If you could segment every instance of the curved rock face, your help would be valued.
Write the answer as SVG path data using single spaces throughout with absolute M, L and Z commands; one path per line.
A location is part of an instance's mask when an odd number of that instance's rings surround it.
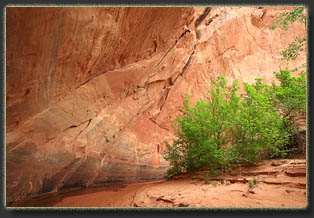
M 237 79 L 241 82 L 253 82 L 255 77 L 262 77 L 268 82 L 274 81 L 273 73 L 282 63 L 278 50 L 285 48 L 296 36 L 306 35 L 304 24 L 294 23 L 288 31 L 269 29 L 275 13 L 280 13 L 290 8 L 258 8 L 254 7 L 212 8 L 158 8 L 117 8 L 113 7 L 103 8 L 96 7 L 60 8 L 24 8 L 8 7 L 6 13 L 6 167 L 7 202 L 15 201 L 26 197 L 69 187 L 116 181 L 146 180 L 162 178 L 169 164 L 162 158 L 162 153 L 165 148 L 164 141 L 173 141 L 172 119 L 179 114 L 178 106 L 182 104 L 184 94 L 189 93 L 194 101 L 202 97 L 206 86 L 212 76 L 223 75 L 230 79 Z M 298 66 L 305 62 L 305 52 L 289 66 Z

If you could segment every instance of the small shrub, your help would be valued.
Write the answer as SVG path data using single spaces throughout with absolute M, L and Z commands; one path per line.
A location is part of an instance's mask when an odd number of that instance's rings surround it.
M 207 173 L 204 173 L 204 178 L 205 184 L 210 184 L 211 182 L 209 179 L 210 176 L 209 173 L 205 172 Z
M 272 30 L 277 28 L 277 26 L 273 24 L 272 24 L 270 28 L 271 30 L 272 28 Z
M 214 186 L 217 186 L 218 183 L 215 181 L 214 180 L 211 184 Z
M 253 184 L 256 185 L 258 184 L 258 179 L 257 181 L 255 177 L 253 180 Z
M 248 184 L 250 189 L 252 189 L 254 186 L 253 182 L 251 181 L 249 181 Z
M 256 186 L 257 186 L 258 182 L 259 181 L 255 179 L 257 178 L 253 178 L 253 180 L 248 181 L 249 188 L 252 189 Z

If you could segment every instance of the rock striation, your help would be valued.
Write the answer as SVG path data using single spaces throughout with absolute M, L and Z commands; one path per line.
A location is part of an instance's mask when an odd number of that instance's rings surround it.
M 255 77 L 261 77 L 267 82 L 274 81 L 273 71 L 278 71 L 280 65 L 285 65 L 277 51 L 285 48 L 297 36 L 306 36 L 305 24 L 295 22 L 287 32 L 281 29 L 269 30 L 276 13 L 280 13 L 291 8 L 253 7 L 147 7 L 22 7 L 7 7 L 6 12 L 6 193 L 7 203 L 43 193 L 56 191 L 72 187 L 110 182 L 159 179 L 165 175 L 168 164 L 161 156 L 165 146 L 164 142 L 174 140 L 174 134 L 171 124 L 175 116 L 180 113 L 178 106 L 182 104 L 185 93 L 192 95 L 192 102 L 202 97 L 210 79 L 214 76 L 223 75 L 232 80 L 236 79 L 241 82 L 253 82 Z M 290 66 L 299 66 L 305 62 L 306 55 L 304 51 L 296 61 L 291 62 Z

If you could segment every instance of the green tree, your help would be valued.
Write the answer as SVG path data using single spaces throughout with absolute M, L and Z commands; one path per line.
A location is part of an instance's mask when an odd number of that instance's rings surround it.
M 201 99 L 194 106 L 190 105 L 190 98 L 187 94 L 182 110 L 182 115 L 177 117 L 174 123 L 174 127 L 177 138 L 172 145 L 167 144 L 168 149 L 165 154 L 165 159 L 170 161 L 172 168 L 168 171 L 168 175 L 173 175 L 185 172 L 191 172 L 203 168 L 209 169 L 212 175 L 219 174 L 227 170 L 231 170 L 233 166 L 246 163 L 250 163 L 254 164 L 258 161 L 264 158 L 270 158 L 278 156 L 285 156 L 290 150 L 285 146 L 289 143 L 290 131 L 286 128 L 288 119 L 282 113 L 283 108 L 292 104 L 283 104 L 284 99 L 281 94 L 284 87 L 288 87 L 293 86 L 295 90 L 305 86 L 305 80 L 298 78 L 291 77 L 288 70 L 286 73 L 290 75 L 286 77 L 281 77 L 279 73 L 275 75 L 280 78 L 281 86 L 263 84 L 261 79 L 256 79 L 255 84 L 250 84 L 244 83 L 245 94 L 237 94 L 239 87 L 236 80 L 228 87 L 227 80 L 222 76 L 211 80 L 211 86 L 205 99 Z M 298 93 L 289 97 L 298 98 L 304 100 L 304 93 Z M 296 103 L 298 101 L 289 99 L 290 102 Z
M 274 94 L 276 95 L 277 107 L 281 109 L 282 115 L 285 121 L 285 125 L 292 136 L 290 144 L 300 140 L 296 139 L 305 136 L 302 126 L 304 126 L 306 118 L 306 74 L 304 69 L 307 63 L 303 63 L 301 66 L 294 69 L 289 69 L 289 61 L 296 60 L 299 56 L 301 51 L 304 51 L 306 47 L 306 37 L 301 36 L 297 36 L 294 41 L 288 44 L 287 48 L 279 52 L 282 56 L 282 60 L 286 60 L 287 62 L 285 69 L 280 68 L 279 72 L 275 73 L 277 79 L 281 82 L 281 86 L 277 87 L 273 84 Z M 285 12 L 277 15 L 271 28 L 272 29 L 278 25 L 284 30 L 288 30 L 289 25 L 297 21 L 304 23 L 306 28 L 306 17 L 304 14 L 304 7 L 298 7 L 289 12 Z M 299 77 L 292 77 L 290 72 L 299 71 Z M 305 149 L 305 145 L 298 145 L 301 146 Z

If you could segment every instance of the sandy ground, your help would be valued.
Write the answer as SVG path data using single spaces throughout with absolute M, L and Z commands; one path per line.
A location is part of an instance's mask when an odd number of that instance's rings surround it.
M 113 184 L 100 187 L 89 187 L 85 189 L 49 194 L 22 202 L 16 203 L 10 206 L 25 207 L 239 207 L 243 208 L 248 207 L 292 207 L 303 208 L 307 206 L 306 187 L 306 161 L 303 159 L 287 159 L 283 160 L 269 160 L 260 162 L 257 166 L 252 167 L 238 168 L 229 174 L 225 174 L 219 177 L 211 178 L 211 184 L 206 184 L 203 176 L 205 172 L 198 172 L 193 174 L 188 174 L 175 177 L 170 180 L 123 184 Z M 257 184 L 250 187 L 249 183 L 255 179 Z

